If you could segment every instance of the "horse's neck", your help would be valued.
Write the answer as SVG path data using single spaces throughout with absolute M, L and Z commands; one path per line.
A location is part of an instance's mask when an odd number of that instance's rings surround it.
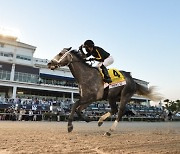
M 69 65 L 70 70 L 79 86 L 79 91 L 80 97 L 82 100 L 86 98 L 86 102 L 88 97 L 89 98 L 91 98 L 87 100 L 90 101 L 94 101 L 103 97 L 104 88 L 102 78 L 100 73 L 96 69 L 91 67 L 87 65 L 81 61 L 77 59 L 72 61 L 75 61 L 73 62 Z
M 91 76 L 91 75 L 94 71 L 92 70 L 94 69 L 85 64 L 76 57 L 77 59 L 69 65 L 69 68 L 76 81 L 79 83 L 81 82 L 85 82 L 87 81 L 89 76 Z

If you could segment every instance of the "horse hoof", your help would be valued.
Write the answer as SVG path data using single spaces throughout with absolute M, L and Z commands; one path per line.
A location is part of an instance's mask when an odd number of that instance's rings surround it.
M 104 122 L 98 122 L 98 126 L 100 127 L 103 123 Z
M 68 132 L 70 133 L 73 129 L 73 125 L 69 126 L 68 127 Z
M 107 132 L 103 135 L 106 136 L 111 136 L 111 133 Z

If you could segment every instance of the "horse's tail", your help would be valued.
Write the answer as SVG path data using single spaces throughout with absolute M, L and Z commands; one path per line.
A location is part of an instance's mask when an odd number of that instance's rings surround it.
M 137 83 L 136 84 L 137 89 L 136 94 L 141 95 L 153 101 L 159 101 L 163 99 L 163 97 L 161 96 L 162 95 L 156 92 L 156 87 L 154 86 L 152 86 L 148 88 L 141 85 Z

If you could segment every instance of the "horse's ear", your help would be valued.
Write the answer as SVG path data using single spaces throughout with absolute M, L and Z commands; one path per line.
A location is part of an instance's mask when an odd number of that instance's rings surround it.
M 72 47 L 70 47 L 66 49 L 69 50 L 67 51 L 71 50 Z

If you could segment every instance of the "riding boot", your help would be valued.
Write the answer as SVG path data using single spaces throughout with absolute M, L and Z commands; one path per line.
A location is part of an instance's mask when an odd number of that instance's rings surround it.
M 109 83 L 113 82 L 112 81 L 109 75 L 107 68 L 103 65 L 102 64 L 100 68 L 102 69 L 102 73 L 104 74 L 104 82 Z

